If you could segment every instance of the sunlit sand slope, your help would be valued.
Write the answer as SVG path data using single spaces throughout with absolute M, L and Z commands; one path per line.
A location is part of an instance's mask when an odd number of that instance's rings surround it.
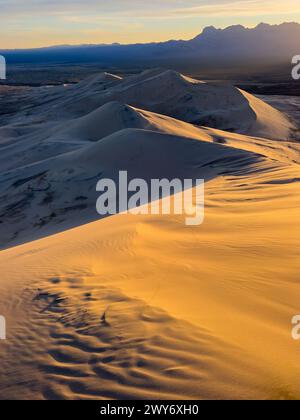
M 181 216 L 143 216 L 119 215 L 0 253 L 1 274 L 0 285 L 0 307 L 8 322 L 8 341 L 1 343 L 0 398 L 42 398 L 46 399 L 73 398 L 261 398 L 300 399 L 300 346 L 291 337 L 291 318 L 300 311 L 299 303 L 300 233 L 299 224 L 300 210 L 300 174 L 297 165 L 265 165 L 259 168 L 254 164 L 246 172 L 237 167 L 234 175 L 226 173 L 206 184 L 206 222 L 200 227 L 186 227 Z

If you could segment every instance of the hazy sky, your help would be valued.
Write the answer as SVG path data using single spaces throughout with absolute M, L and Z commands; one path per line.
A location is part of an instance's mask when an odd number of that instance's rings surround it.
M 217 27 L 224 27 L 234 24 L 241 24 L 251 27 L 261 22 L 274 23 L 280 23 L 284 21 L 295 21 L 300 22 L 300 0 L 146 0 L 0 0 L 0 48 L 22 48 L 61 44 L 100 43 L 120 42 L 125 43 L 155 41 L 171 39 L 189 39 L 200 33 L 205 26 L 213 25 Z

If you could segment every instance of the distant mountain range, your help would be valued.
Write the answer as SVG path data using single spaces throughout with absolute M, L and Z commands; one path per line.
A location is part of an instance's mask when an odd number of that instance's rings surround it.
M 210 27 L 205 28 L 202 33 L 189 41 L 175 40 L 158 43 L 123 45 L 118 44 L 102 45 L 59 46 L 25 50 L 0 50 L 0 54 L 5 55 L 9 63 L 14 64 L 37 63 L 41 64 L 54 63 L 79 63 L 98 64 L 104 67 L 112 67 L 116 66 L 125 68 L 142 67 L 152 67 L 163 66 L 180 70 L 197 69 L 201 70 L 208 69 L 212 67 L 225 69 L 241 66 L 249 71 L 253 68 L 277 65 L 290 63 L 293 55 L 300 54 L 300 23 L 285 23 L 278 25 L 270 25 L 262 23 L 251 29 L 239 25 L 221 29 Z

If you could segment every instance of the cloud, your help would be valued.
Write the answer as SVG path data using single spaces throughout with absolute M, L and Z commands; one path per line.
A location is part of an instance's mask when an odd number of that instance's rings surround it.
M 206 4 L 195 6 L 176 9 L 171 11 L 172 15 L 189 17 L 197 15 L 200 16 L 231 16 L 235 15 L 240 16 L 273 15 L 289 13 L 290 15 L 291 11 L 298 14 L 300 11 L 300 5 L 299 0 L 287 0 L 274 2 L 274 0 L 270 1 L 252 0 L 239 0 L 235 1 L 229 0 L 231 1 L 218 2 L 218 4 Z
M 103 17 L 107 16 L 132 17 L 162 17 L 166 18 L 179 17 L 187 17 L 216 15 L 217 16 L 234 14 L 239 15 L 268 14 L 276 14 L 300 10 L 299 4 L 299 0 L 268 0 L 264 1 L 260 0 L 165 0 L 153 0 L 149 1 L 137 0 L 114 0 L 110 1 L 104 0 L 26 0 L 0 0 L 1 16 L 9 16 L 13 18 L 19 16 L 31 16 L 37 14 L 44 17 L 55 16 L 75 16 L 79 15 L 87 16 L 96 14 Z

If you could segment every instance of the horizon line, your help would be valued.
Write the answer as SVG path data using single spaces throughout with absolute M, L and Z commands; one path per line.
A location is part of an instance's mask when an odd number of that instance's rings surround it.
M 65 44 L 57 44 L 47 45 L 39 47 L 17 48 L 1 48 L 0 51 L 10 52 L 19 51 L 40 50 L 44 49 L 76 47 L 97 47 L 104 46 L 102 47 L 123 46 L 146 45 L 157 44 L 161 44 L 171 42 L 188 42 L 200 36 L 204 33 L 207 28 L 213 28 L 217 31 L 223 31 L 227 30 L 231 28 L 240 27 L 246 30 L 253 30 L 263 25 L 271 27 L 278 27 L 284 25 L 290 25 L 295 24 L 300 26 L 300 22 L 294 21 L 284 21 L 278 24 L 272 24 L 265 22 L 261 22 L 253 26 L 246 26 L 241 24 L 237 24 L 221 27 L 215 27 L 214 25 L 210 25 L 203 27 L 201 32 L 195 35 L 194 37 L 186 39 L 181 38 L 175 39 L 167 39 L 160 41 L 156 41 L 129 43 L 121 43 L 116 41 L 111 43 L 101 43 Z

